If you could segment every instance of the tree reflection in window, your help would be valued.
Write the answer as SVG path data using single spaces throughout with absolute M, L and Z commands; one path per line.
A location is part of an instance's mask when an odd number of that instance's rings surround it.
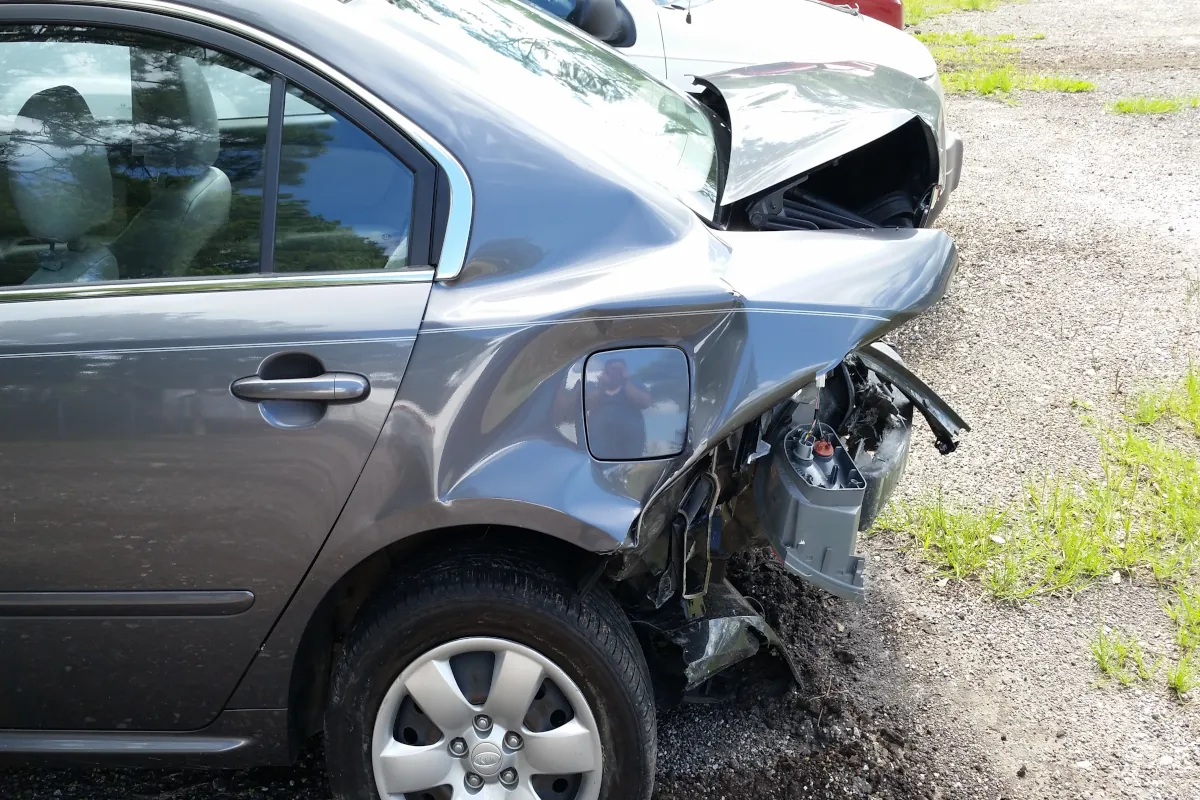
M 293 88 L 287 95 L 282 143 L 280 189 L 276 229 L 275 270 L 279 272 L 341 271 L 407 267 L 414 186 L 413 172 L 361 129 L 313 97 Z

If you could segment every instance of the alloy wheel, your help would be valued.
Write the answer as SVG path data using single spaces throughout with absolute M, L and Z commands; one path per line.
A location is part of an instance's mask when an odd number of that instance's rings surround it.
M 381 799 L 388 800 L 596 800 L 600 793 L 602 752 L 596 720 L 580 689 L 555 663 L 529 647 L 499 638 L 471 637 L 444 644 L 419 656 L 403 670 L 385 695 L 377 715 L 372 738 L 372 766 Z

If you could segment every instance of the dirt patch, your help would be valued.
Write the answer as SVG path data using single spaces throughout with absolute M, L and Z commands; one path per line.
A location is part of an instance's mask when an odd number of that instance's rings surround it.
M 887 587 L 875 587 L 866 606 L 852 606 L 836 601 L 783 571 L 774 560 L 759 552 L 732 563 L 729 578 L 742 592 L 763 602 L 769 618 L 803 672 L 803 683 L 783 696 L 749 693 L 730 704 L 698 708 L 690 705 L 660 719 L 660 747 L 663 751 L 658 796 L 662 800 L 689 798 L 763 798 L 854 797 L 900 798 L 998 796 L 1002 782 L 992 773 L 974 742 L 946 738 L 942 729 L 929 727 L 907 700 L 922 688 L 909 684 L 901 653 L 907 625 Z

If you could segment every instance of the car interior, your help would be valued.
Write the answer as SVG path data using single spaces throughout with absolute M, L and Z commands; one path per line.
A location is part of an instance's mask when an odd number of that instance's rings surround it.
M 0 35 L 0 162 L 0 287 L 258 273 L 271 82 L 266 72 L 214 51 L 142 36 L 92 33 L 89 41 L 55 40 L 10 41 Z M 275 271 L 314 271 L 405 267 L 413 190 L 412 172 L 343 118 L 297 90 L 289 89 L 285 104 Z M 361 177 L 342 178 L 351 169 Z

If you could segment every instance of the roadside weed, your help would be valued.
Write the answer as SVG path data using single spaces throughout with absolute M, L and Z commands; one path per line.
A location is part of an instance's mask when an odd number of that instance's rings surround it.
M 1005 541 L 996 533 L 1004 523 L 1005 511 L 997 509 L 986 509 L 981 513 L 961 511 L 948 507 L 940 495 L 932 503 L 901 508 L 900 515 L 891 517 L 884 524 L 899 522 L 916 537 L 928 559 L 937 566 L 943 574 L 960 580 L 979 573 L 987 564 L 1000 544 Z
M 918 544 L 923 556 L 947 576 L 960 580 L 977 580 L 988 593 L 1000 600 L 1020 600 L 1036 595 L 1077 591 L 1101 579 L 1144 576 L 1171 590 L 1191 583 L 1200 552 L 1200 460 L 1191 448 L 1182 447 L 1148 427 L 1159 422 L 1179 425 L 1200 435 L 1200 371 L 1193 366 L 1179 383 L 1137 395 L 1123 424 L 1112 427 L 1090 420 L 1100 444 L 1099 468 L 1028 480 L 1023 495 L 1008 508 L 950 505 L 940 494 L 901 505 L 878 524 L 879 528 L 904 532 Z M 1196 617 L 1200 626 L 1200 600 L 1196 600 Z
M 1120 98 L 1108 106 L 1109 110 L 1118 114 L 1159 114 L 1174 113 L 1182 109 L 1183 105 L 1181 101 L 1171 98 L 1139 97 Z
M 1041 582 L 1030 578 L 1035 572 L 1039 555 L 1033 548 L 1025 547 L 1015 541 L 1007 541 L 998 554 L 991 561 L 981 577 L 981 581 L 985 589 L 997 600 L 1011 602 L 1023 601 L 1035 595 L 1042 587 Z
M 985 96 L 1006 95 L 1016 90 L 1035 91 L 1051 91 L 1072 93 L 1093 91 L 1096 87 L 1093 83 L 1062 75 L 1045 75 L 1025 73 L 1016 69 L 1016 56 L 1022 51 L 1015 43 L 1015 34 L 982 35 L 971 31 L 959 32 L 930 32 L 918 34 L 917 38 L 928 46 L 939 67 L 944 88 L 949 93 L 972 93 Z
M 1124 636 L 1118 631 L 1107 632 L 1102 626 L 1095 639 L 1090 644 L 1091 652 L 1099 670 L 1105 677 L 1119 681 L 1122 685 L 1129 686 L 1139 680 L 1145 682 L 1151 682 L 1159 664 L 1148 664 L 1137 638 Z
M 915 25 L 933 17 L 960 11 L 993 11 L 1002 4 L 1014 2 L 1017 0 L 906 0 L 904 10 L 905 21 L 907 25 Z
M 1162 397 L 1158 393 L 1150 392 L 1144 392 L 1138 394 L 1133 400 L 1130 416 L 1131 421 L 1137 425 L 1146 426 L 1155 424 L 1168 411 Z
M 1118 114 L 1151 115 L 1176 113 L 1186 107 L 1195 108 L 1200 107 L 1200 96 L 1168 97 L 1139 97 L 1121 97 L 1106 106 L 1110 112 Z
M 1092 82 L 1061 75 L 1021 75 L 1018 81 L 1018 88 L 1029 91 L 1073 93 L 1083 93 L 1095 91 L 1096 86 Z
M 1009 93 L 1016 90 L 1043 92 L 1081 93 L 1095 91 L 1095 83 L 1061 75 L 1043 75 L 1020 73 L 1009 64 L 998 68 L 983 68 L 948 72 L 941 77 L 948 93 L 973 93 L 986 96 Z
M 1189 591 L 1182 587 L 1176 587 L 1174 599 L 1168 602 L 1166 609 L 1168 616 L 1178 625 L 1177 642 L 1184 651 L 1190 651 L 1200 645 L 1200 589 Z
M 930 47 L 939 46 L 955 47 L 964 46 L 975 46 L 985 43 L 1015 41 L 1015 34 L 1007 33 L 991 36 L 978 34 L 973 31 L 965 31 L 963 32 L 928 32 L 916 34 L 917 39 Z
M 978 69 L 947 72 L 942 77 L 944 88 L 949 93 L 972 93 L 985 96 L 1010 93 L 1015 87 L 1016 74 L 1009 66 L 997 69 Z
M 1045 33 L 1035 32 L 1029 38 L 1036 41 L 1040 40 L 1044 40 L 1047 38 Z
M 1175 625 L 1179 659 L 1167 669 L 1167 686 L 1180 699 L 1200 685 L 1200 584 L 1200 386 L 1200 368 L 1192 364 L 1180 380 L 1135 394 L 1124 415 L 1110 425 L 1085 412 L 1079 419 L 1096 434 L 1100 448 L 1098 465 L 1027 480 L 1023 494 L 1007 507 L 951 505 L 940 494 L 893 507 L 880 519 L 879 528 L 904 533 L 942 574 L 960 581 L 978 581 L 981 589 L 998 601 L 1023 601 L 1040 595 L 1074 593 L 1094 584 L 1146 579 L 1168 592 L 1161 606 Z M 1135 637 L 1102 628 L 1089 646 L 1100 673 L 1127 686 L 1136 681 L 1152 682 L 1160 663 L 1149 663 Z M 1073 400 L 1071 405 L 1078 413 L 1093 406 L 1087 401 Z
M 1192 653 L 1188 653 L 1180 658 L 1178 662 L 1167 669 L 1167 687 L 1174 692 L 1177 698 L 1182 699 L 1184 695 L 1200 685 L 1200 676 L 1192 662 Z

